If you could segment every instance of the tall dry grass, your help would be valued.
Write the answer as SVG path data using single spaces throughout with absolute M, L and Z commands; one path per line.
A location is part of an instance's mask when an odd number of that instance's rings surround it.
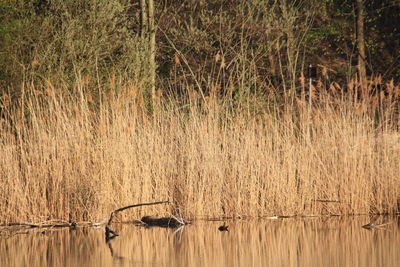
M 29 220 L 34 221 L 53 218 L 92 221 L 107 217 L 111 210 L 121 206 L 136 203 L 169 199 L 178 205 L 186 218 L 197 218 L 227 216 L 239 217 L 269 215 L 391 213 L 399 211 L 400 191 L 400 145 L 398 100 L 400 88 L 388 83 L 382 93 L 374 91 L 374 83 L 365 93 L 355 81 L 343 88 L 334 83 L 328 89 L 320 84 L 315 85 L 311 109 L 305 93 L 289 94 L 286 102 L 262 101 L 256 97 L 250 97 L 239 102 L 211 95 L 204 100 L 192 92 L 180 102 L 176 99 L 160 100 L 151 113 L 147 111 L 145 102 L 134 86 L 119 88 L 119 94 L 109 94 L 97 105 L 83 82 L 77 85 L 80 95 L 76 97 L 61 96 L 49 83 L 42 88 L 25 86 L 18 105 L 7 105 L 7 96 L 2 97 L 3 114 L 0 125 L 0 222 Z M 138 217 L 144 214 L 163 214 L 171 211 L 170 206 L 131 210 L 123 216 Z

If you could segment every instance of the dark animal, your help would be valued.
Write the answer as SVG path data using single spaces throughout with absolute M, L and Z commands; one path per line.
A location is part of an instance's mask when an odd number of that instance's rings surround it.
M 180 226 L 184 224 L 176 219 L 177 218 L 172 217 L 168 217 L 158 218 L 150 216 L 145 216 L 140 220 L 148 226 L 155 226 L 171 228 L 175 228 Z
M 228 227 L 230 226 L 228 226 L 224 223 L 221 227 L 220 225 L 218 229 L 220 231 L 229 231 Z

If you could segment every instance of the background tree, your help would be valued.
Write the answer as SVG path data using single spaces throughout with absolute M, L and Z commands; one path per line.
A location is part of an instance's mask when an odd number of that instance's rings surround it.
M 367 77 L 366 76 L 366 65 L 365 63 L 366 59 L 365 46 L 364 29 L 365 11 L 364 0 L 356 0 L 356 7 L 357 13 L 356 20 L 357 38 L 358 60 L 358 69 L 359 77 L 360 81 L 364 84 Z
M 150 72 L 151 91 L 152 101 L 156 100 L 155 99 L 156 81 L 156 63 L 155 59 L 156 55 L 156 31 L 154 13 L 155 15 L 154 6 L 154 0 L 149 0 L 148 4 L 149 14 L 148 12 L 149 20 L 148 18 L 149 26 L 149 40 L 150 58 L 149 56 Z
M 98 92 L 113 90 L 109 85 L 110 79 L 117 74 L 120 78 L 118 82 L 128 84 L 141 84 L 150 97 L 154 98 L 156 75 L 157 85 L 164 92 L 185 93 L 187 88 L 196 88 L 206 95 L 211 93 L 230 94 L 234 98 L 240 98 L 252 93 L 267 94 L 272 91 L 285 94 L 298 90 L 301 74 L 310 63 L 326 70 L 322 76 L 328 81 L 344 82 L 354 77 L 360 67 L 362 77 L 383 74 L 383 79 L 400 81 L 400 30 L 398 24 L 400 13 L 400 0 L 367 1 L 341 0 L 307 1 L 303 0 L 267 1 L 201 0 L 197 1 L 185 0 L 177 1 L 163 0 L 154 2 L 149 0 L 76 1 L 68 0 L 28 0 L 24 1 L 0 1 L 0 85 L 16 87 L 23 80 L 31 79 L 41 82 L 45 79 L 70 85 L 72 92 L 75 80 L 86 77 L 92 90 Z M 359 17 L 364 23 L 364 38 L 356 34 L 357 12 L 363 10 Z M 154 14 L 154 22 L 150 22 L 150 14 Z M 358 3 L 365 9 L 356 8 Z M 157 54 L 155 48 L 155 40 L 157 40 Z M 154 5 L 154 12 L 149 10 Z

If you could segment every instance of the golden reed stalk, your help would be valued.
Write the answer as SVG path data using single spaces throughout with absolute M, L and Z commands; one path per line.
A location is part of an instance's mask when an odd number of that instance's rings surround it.
M 285 108 L 272 105 L 241 104 L 235 107 L 235 111 L 227 107 L 226 101 L 210 96 L 200 105 L 201 100 L 192 98 L 185 107 L 172 100 L 166 100 L 154 109 L 153 115 L 145 112 L 143 99 L 131 88 L 118 96 L 111 95 L 98 106 L 93 106 L 93 98 L 82 89 L 79 97 L 68 99 L 55 93 L 51 86 L 39 92 L 36 88 L 27 89 L 19 105 L 7 106 L 3 96 L 3 116 L 0 122 L 0 222 L 50 219 L 55 218 L 80 221 L 108 218 L 110 211 L 125 205 L 167 199 L 179 206 L 184 217 L 189 219 L 225 216 L 234 217 L 278 215 L 393 213 L 398 211 L 400 203 L 400 135 L 398 131 L 399 112 L 389 103 L 375 100 L 359 101 L 350 92 L 351 88 L 344 90 L 335 85 L 335 96 L 317 90 L 318 103 L 310 110 L 304 95 Z M 134 209 L 126 213 L 126 218 L 138 218 L 144 215 L 157 215 L 171 211 L 169 206 Z

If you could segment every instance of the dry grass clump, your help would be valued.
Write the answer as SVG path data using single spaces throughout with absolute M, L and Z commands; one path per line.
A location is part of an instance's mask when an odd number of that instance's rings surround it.
M 231 100 L 212 96 L 206 98 L 206 104 L 193 95 L 180 104 L 175 100 L 160 100 L 151 113 L 147 112 L 144 101 L 134 88 L 121 88 L 119 95 L 110 95 L 97 106 L 82 84 L 79 97 L 66 97 L 56 93 L 50 85 L 39 93 L 36 88 L 26 88 L 18 105 L 6 107 L 3 96 L 3 115 L 0 125 L 0 189 L 0 221 L 4 222 L 56 218 L 76 220 L 97 220 L 105 217 L 117 207 L 137 203 L 168 199 L 181 207 L 184 217 L 193 218 L 228 216 L 235 217 L 273 215 L 381 213 L 392 213 L 399 210 L 400 192 L 400 145 L 398 99 L 398 88 L 389 83 L 383 94 L 371 91 L 363 97 L 355 93 L 362 89 L 357 84 L 342 88 L 335 84 L 328 92 L 322 85 L 316 85 L 312 109 L 304 91 L 297 96 L 289 95 L 285 105 L 271 104 L 255 107 L 250 100 L 234 106 Z M 148 207 L 145 213 L 150 214 L 169 212 L 169 207 Z M 126 212 L 129 218 L 140 217 L 144 212 L 139 209 Z

